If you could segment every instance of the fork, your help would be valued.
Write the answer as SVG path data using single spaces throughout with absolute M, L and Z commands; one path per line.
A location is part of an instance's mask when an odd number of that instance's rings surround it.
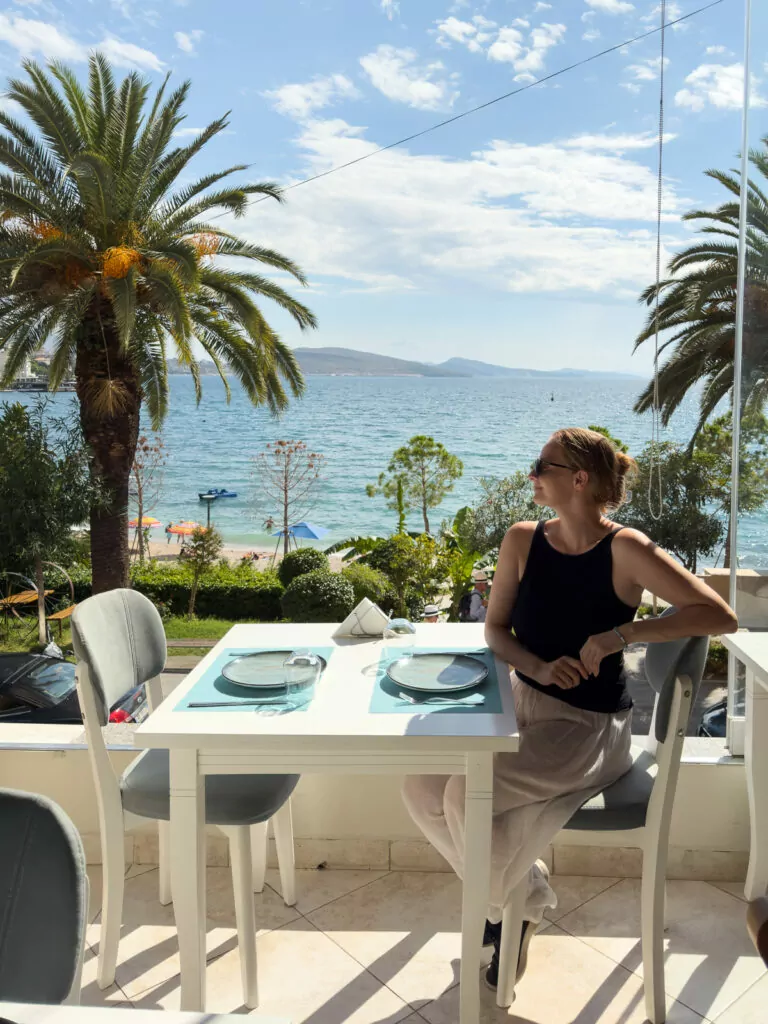
M 486 698 L 481 694 L 468 695 L 462 698 L 434 697 L 422 698 L 416 698 L 402 691 L 398 693 L 399 701 L 417 705 L 426 704 L 440 704 L 457 705 L 478 706 L 484 704 Z

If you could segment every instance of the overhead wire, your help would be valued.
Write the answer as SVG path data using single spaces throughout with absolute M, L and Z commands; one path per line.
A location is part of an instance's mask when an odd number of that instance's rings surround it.
M 663 12 L 660 26 L 613 45 L 533 81 L 525 84 L 416 132 L 338 165 L 283 187 L 280 192 L 286 192 L 339 172 L 392 149 L 406 144 L 497 104 L 557 78 L 564 74 L 586 65 L 600 58 L 660 33 L 664 35 L 666 30 L 689 20 L 725 2 L 725 0 L 714 0 L 669 22 L 666 22 L 666 0 L 662 0 L 661 5 Z M 272 197 L 264 196 L 250 202 L 249 205 L 255 205 Z M 208 219 L 231 215 L 228 210 L 213 216 Z M 660 70 L 660 76 L 663 76 L 663 66 Z

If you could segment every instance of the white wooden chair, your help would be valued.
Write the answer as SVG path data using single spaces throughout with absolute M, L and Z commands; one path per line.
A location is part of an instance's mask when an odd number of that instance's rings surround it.
M 137 757 L 119 779 L 114 771 L 101 733 L 113 704 L 136 685 L 145 684 L 150 709 L 162 701 L 160 674 L 166 662 L 165 634 L 159 614 L 147 598 L 133 590 L 119 589 L 89 598 L 78 606 L 72 617 L 72 638 L 77 661 L 77 684 L 97 797 L 103 865 L 103 893 L 97 981 L 100 988 L 108 988 L 114 981 L 121 925 L 124 890 L 124 831 L 130 814 L 159 821 L 159 899 L 162 904 L 171 903 L 169 830 L 170 792 L 168 750 L 146 750 Z M 253 892 L 263 890 L 266 861 L 267 828 L 271 819 L 274 828 L 285 903 L 295 903 L 295 882 L 290 797 L 299 775 L 222 775 L 205 777 L 206 823 L 215 825 L 229 837 L 244 1003 L 249 1009 L 257 1006 L 256 939 Z M 251 849 L 251 826 L 256 841 Z
M 639 848 L 643 853 L 641 892 L 641 931 L 646 1011 L 650 1024 L 664 1024 L 666 1017 L 663 942 L 666 872 L 670 824 L 684 739 L 692 705 L 704 671 L 709 643 L 708 636 L 648 644 L 645 665 L 648 681 L 656 692 L 651 728 L 645 746 L 632 748 L 633 764 L 629 771 L 615 783 L 586 802 L 566 824 L 565 829 L 606 833 L 620 833 L 623 846 Z M 496 1005 L 507 1008 L 514 1000 L 514 988 L 528 877 L 514 891 L 504 910 Z

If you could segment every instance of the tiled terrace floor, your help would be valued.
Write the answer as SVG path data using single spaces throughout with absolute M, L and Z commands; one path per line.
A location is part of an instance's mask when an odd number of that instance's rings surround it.
M 461 884 L 449 873 L 342 871 L 298 871 L 299 905 L 288 909 L 280 899 L 278 873 L 269 871 L 266 891 L 256 897 L 261 1013 L 313 1024 L 397 1024 L 451 1024 L 457 1022 Z M 509 1014 L 496 1008 L 494 996 L 482 986 L 482 1021 L 512 1024 L 635 1024 L 645 1021 L 639 929 L 639 881 L 629 879 L 558 876 L 552 880 L 561 902 L 532 942 L 528 969 Z M 670 1024 L 765 1024 L 768 1020 L 768 976 L 747 938 L 741 886 L 690 881 L 669 882 L 666 975 Z M 129 870 L 116 986 L 101 993 L 94 982 L 99 934 L 100 868 L 91 868 L 92 905 L 82 1003 L 179 1009 L 179 965 L 172 906 L 162 908 L 157 899 L 157 870 L 136 865 Z M 208 1011 L 243 1012 L 229 868 L 208 868 Z

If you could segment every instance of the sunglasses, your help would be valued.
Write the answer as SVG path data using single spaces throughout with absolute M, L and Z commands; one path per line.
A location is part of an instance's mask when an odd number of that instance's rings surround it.
M 530 475 L 537 478 L 541 476 L 546 470 L 546 468 L 551 467 L 564 468 L 572 472 L 577 472 L 577 470 L 570 466 L 544 459 L 539 457 L 531 464 Z

